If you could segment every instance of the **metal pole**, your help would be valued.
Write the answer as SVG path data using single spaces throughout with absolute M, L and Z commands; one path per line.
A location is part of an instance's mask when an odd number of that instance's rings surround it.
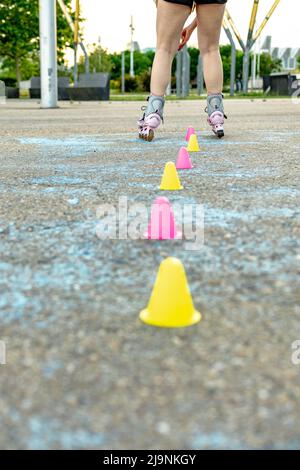
M 187 47 L 186 45 L 182 50 L 182 91 L 181 96 L 184 97 L 188 96 L 189 94 L 190 80 L 189 81 L 190 73 L 190 58 Z
M 275 0 L 274 3 L 270 9 L 268 13 L 263 21 L 261 25 L 256 32 L 253 37 L 251 43 L 251 48 L 255 42 L 261 34 L 264 28 L 268 22 L 275 10 L 279 4 L 280 0 Z
M 246 93 L 248 92 L 248 88 L 249 72 L 249 65 L 250 55 L 250 51 L 248 47 L 247 46 L 244 52 L 243 63 L 243 92 Z
M 230 96 L 234 96 L 235 92 L 235 87 L 236 69 L 236 47 L 233 40 L 233 42 L 231 45 L 231 65 L 230 84 Z
M 75 14 L 74 33 L 74 83 L 75 85 L 78 81 L 78 74 L 77 55 L 78 48 L 79 34 L 79 10 L 80 6 L 79 4 L 79 0 L 76 0 Z
M 85 58 L 85 72 L 87 75 L 90 71 L 89 63 L 89 59 L 88 54 L 82 41 L 80 41 L 79 44 L 84 54 Z
M 246 93 L 248 92 L 249 70 L 250 63 L 250 59 L 251 43 L 253 38 L 254 30 L 257 14 L 259 3 L 260 0 L 254 0 L 253 3 L 252 11 L 250 19 L 247 39 L 246 46 L 244 53 L 243 66 L 243 92 Z
M 134 77 L 134 49 L 133 34 L 134 30 L 133 23 L 133 18 L 131 15 L 131 22 L 130 26 L 131 32 L 131 41 L 130 58 L 130 76 L 133 77 Z
M 201 54 L 200 53 L 198 57 L 197 72 L 197 92 L 199 96 L 203 94 L 204 90 L 204 86 L 203 67 L 203 62 Z
M 252 88 L 253 92 L 256 86 L 256 71 L 257 57 L 256 50 L 253 50 L 252 67 Z
M 184 46 L 182 50 L 182 79 L 181 77 L 182 82 L 181 97 L 185 97 L 186 95 L 186 75 L 187 65 L 186 50 L 186 46 Z
M 189 96 L 190 90 L 190 61 L 191 63 L 190 55 L 187 47 L 186 52 L 186 63 L 185 80 L 185 96 Z
M 74 33 L 75 27 L 72 19 L 63 0 L 57 0 L 60 7 L 74 35 Z M 78 33 L 79 40 L 80 40 L 79 44 L 85 57 L 85 72 L 89 74 L 89 59 L 87 51 L 84 45 L 80 34 Z
M 234 23 L 232 18 L 229 13 L 228 9 L 226 9 L 225 12 L 225 18 L 226 18 L 234 33 L 243 51 L 245 50 L 245 45 Z
M 125 92 L 125 54 L 123 50 L 121 57 L 121 91 L 123 95 Z
M 98 39 L 99 55 L 99 72 L 101 72 L 102 60 L 101 51 L 102 53 L 101 48 L 101 36 L 99 36 Z
M 240 45 L 244 53 L 243 64 L 243 90 L 246 94 L 248 90 L 249 71 L 249 67 L 250 53 L 253 46 L 258 38 L 260 37 L 261 33 L 281 0 L 274 0 L 273 4 L 258 30 L 254 34 L 254 29 L 260 0 L 253 0 L 253 5 L 250 20 L 246 46 L 241 38 L 239 33 L 230 15 L 228 9 L 225 10 L 225 18 L 228 22 Z
M 257 76 L 260 77 L 260 67 L 261 51 L 261 41 L 259 37 L 258 50 L 257 67 Z
M 56 33 L 56 0 L 39 0 L 39 17 L 40 39 L 40 59 L 41 81 L 41 108 L 53 108 L 57 107 L 57 98 L 58 94 L 57 85 L 57 56 Z
M 234 96 L 235 88 L 236 65 L 236 48 L 234 40 L 228 24 L 225 18 L 224 17 L 223 26 L 223 27 L 228 38 L 231 44 L 231 64 L 230 85 L 230 96 Z
M 254 0 L 253 2 L 253 6 L 251 15 L 249 25 L 247 40 L 247 46 L 249 47 L 251 43 L 253 37 L 255 24 L 256 20 L 259 3 L 260 0 Z
M 177 97 L 181 97 L 182 93 L 182 50 L 176 53 L 176 93 Z

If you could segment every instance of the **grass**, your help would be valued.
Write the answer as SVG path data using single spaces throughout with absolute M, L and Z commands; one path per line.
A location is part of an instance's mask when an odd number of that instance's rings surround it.
M 250 92 L 247 94 L 243 93 L 239 93 L 232 97 L 228 93 L 224 93 L 226 99 L 270 99 L 274 99 L 290 98 L 285 95 L 267 95 L 262 92 Z M 110 101 L 145 101 L 150 93 L 126 93 L 122 94 L 112 89 L 110 97 Z M 184 98 L 178 97 L 175 95 L 168 96 L 166 99 L 169 101 L 184 100 L 205 100 L 207 95 L 199 95 L 195 93 L 191 93 L 188 97 Z

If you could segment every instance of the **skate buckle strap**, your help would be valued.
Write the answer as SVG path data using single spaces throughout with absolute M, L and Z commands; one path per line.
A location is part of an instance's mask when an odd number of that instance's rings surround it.
M 208 117 L 208 121 L 211 125 L 215 126 L 222 125 L 224 122 L 224 114 L 220 111 L 215 111 Z

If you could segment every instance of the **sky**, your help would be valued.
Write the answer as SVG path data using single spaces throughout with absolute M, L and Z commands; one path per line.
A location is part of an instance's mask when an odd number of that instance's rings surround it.
M 135 28 L 134 38 L 139 44 L 141 49 L 149 47 L 155 47 L 155 22 L 156 8 L 153 0 L 81 0 L 81 7 L 82 15 L 86 20 L 83 26 L 84 35 L 86 44 L 98 43 L 100 38 L 101 46 L 112 52 L 119 52 L 127 47 L 130 39 L 130 18 L 132 14 Z M 299 21 L 300 15 L 300 0 L 282 0 L 262 34 L 262 39 L 267 35 L 273 35 L 272 47 L 300 47 Z M 249 21 L 253 0 L 228 0 L 228 8 L 242 37 L 246 38 Z M 261 0 L 257 20 L 257 26 L 259 25 L 273 3 L 273 0 Z M 194 33 L 188 45 L 196 46 L 196 34 Z M 221 44 L 228 43 L 226 36 L 222 31 Z

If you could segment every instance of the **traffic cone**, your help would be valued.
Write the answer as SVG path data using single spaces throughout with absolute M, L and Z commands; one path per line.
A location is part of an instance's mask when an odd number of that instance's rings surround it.
M 201 314 L 195 310 L 189 288 L 184 268 L 181 262 L 176 258 L 170 257 L 161 262 L 152 293 L 147 308 L 141 311 L 140 318 L 144 323 L 159 327 L 173 328 L 189 326 L 195 324 L 201 320 Z
M 163 190 L 180 190 L 184 188 L 182 187 L 180 182 L 175 165 L 173 162 L 167 162 L 165 166 L 164 173 L 161 182 L 160 189 Z
M 195 131 L 193 127 L 188 127 L 185 138 L 186 141 L 189 142 L 190 136 L 196 133 L 195 132 Z
M 187 149 L 185 147 L 181 147 L 179 151 L 179 152 L 176 164 L 176 169 L 189 169 L 193 168 Z
M 189 152 L 196 152 L 200 151 L 200 149 L 197 138 L 196 134 L 192 134 L 190 137 L 188 144 L 187 149 Z
M 182 233 L 178 231 L 175 225 L 175 221 L 174 214 L 172 207 L 169 200 L 164 197 L 158 197 L 154 202 L 151 209 L 151 214 L 147 232 L 145 233 L 145 237 L 151 240 L 165 240 L 178 239 L 182 237 Z

